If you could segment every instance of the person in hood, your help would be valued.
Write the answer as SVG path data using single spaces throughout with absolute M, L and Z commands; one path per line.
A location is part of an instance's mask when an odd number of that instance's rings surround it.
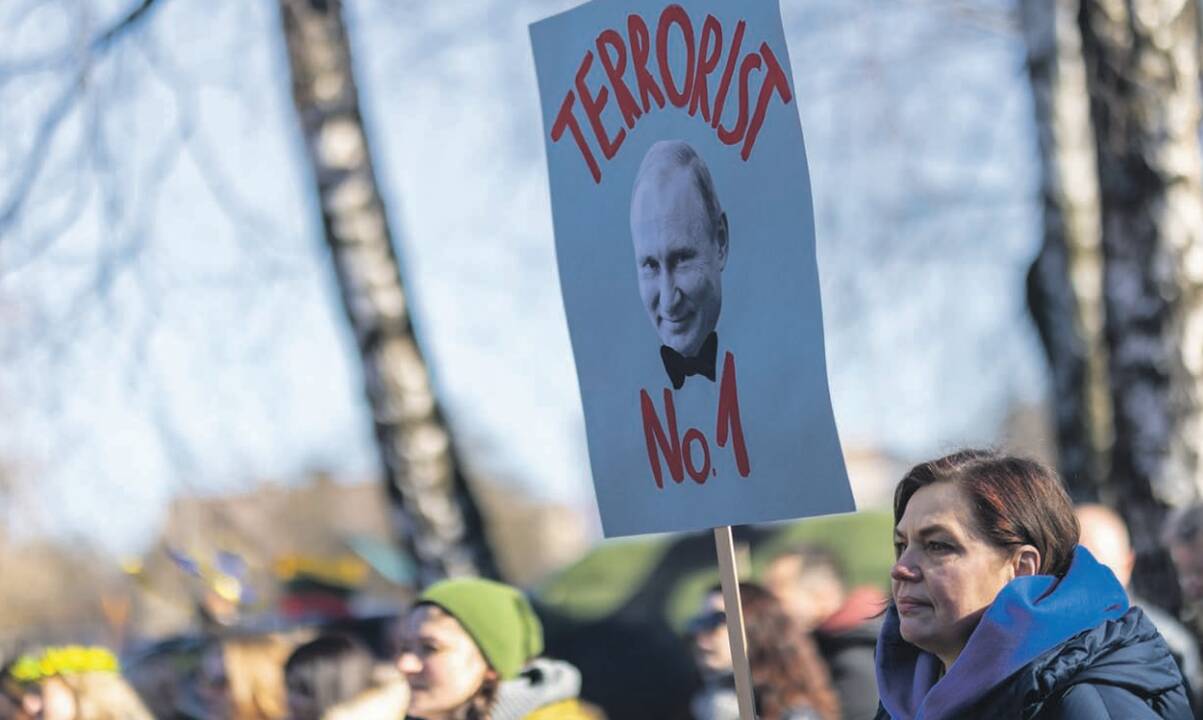
M 876 651 L 881 720 L 943 720 L 953 718 L 1023 718 L 1031 720 L 1190 719 L 1191 713 L 1180 673 L 1163 639 L 1139 608 L 1132 608 L 1117 578 L 1078 544 L 1078 526 L 1070 500 L 1053 472 L 1035 461 L 968 449 L 912 468 L 896 487 L 894 505 L 896 561 L 891 571 L 893 604 L 887 609 Z
M 503 718 L 553 717 L 568 720 L 585 716 L 576 699 L 580 675 L 566 663 L 535 663 L 543 651 L 543 628 L 526 597 L 514 587 L 485 579 L 465 578 L 437 582 L 424 591 L 402 622 L 401 651 L 397 664 L 409 684 L 410 696 L 407 718 L 425 720 L 499 720 Z

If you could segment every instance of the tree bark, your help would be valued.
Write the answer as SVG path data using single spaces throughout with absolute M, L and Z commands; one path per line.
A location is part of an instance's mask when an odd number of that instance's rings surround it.
M 422 586 L 445 576 L 498 574 L 477 507 L 459 468 L 449 430 L 440 413 L 425 362 L 410 319 L 402 280 L 362 121 L 350 47 L 339 0 L 279 0 L 292 80 L 292 93 L 322 213 L 325 240 L 329 248 L 343 304 L 362 359 L 366 395 L 373 414 L 377 442 L 402 544 L 414 556 Z
M 1112 438 L 1110 398 L 1108 394 L 1106 346 L 1103 339 L 1102 260 L 1099 195 L 1090 104 L 1077 19 L 1080 0 L 1022 0 L 1022 14 L 1042 164 L 1043 244 L 1027 278 L 1028 304 L 1050 366 L 1060 471 L 1074 498 L 1094 501 L 1107 474 L 1107 455 Z
M 1157 547 L 1157 534 L 1167 507 L 1186 505 L 1199 497 L 1201 473 L 1199 454 L 1203 447 L 1203 279 L 1203 207 L 1198 136 L 1200 113 L 1196 4 L 1191 0 L 1084 0 L 1080 17 L 1096 140 L 1102 203 L 1106 329 L 1116 436 L 1112 457 L 1110 484 L 1116 494 L 1115 501 L 1128 520 L 1139 557 L 1165 562 Z M 1174 591 L 1168 582 L 1148 576 L 1146 593 Z

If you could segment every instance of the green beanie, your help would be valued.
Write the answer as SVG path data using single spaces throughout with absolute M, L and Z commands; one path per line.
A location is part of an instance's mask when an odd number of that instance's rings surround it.
M 474 578 L 460 578 L 438 582 L 426 589 L 418 599 L 418 604 L 430 604 L 438 606 L 454 617 L 472 638 L 492 668 L 504 679 L 514 678 L 526 663 L 543 652 L 543 632 L 541 624 L 525 596 L 516 588 L 498 582 Z

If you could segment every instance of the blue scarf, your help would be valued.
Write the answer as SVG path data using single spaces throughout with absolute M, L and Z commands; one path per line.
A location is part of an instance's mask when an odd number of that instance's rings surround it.
M 899 631 L 899 617 L 895 606 L 889 606 L 877 645 L 877 680 L 883 706 L 893 720 L 941 720 L 953 718 L 1039 656 L 1076 635 L 1108 620 L 1120 618 L 1129 607 L 1127 595 L 1111 571 L 1094 559 L 1084 547 L 1077 546 L 1069 572 L 1061 579 L 1046 575 L 1018 577 L 1004 586 L 982 617 L 960 655 L 941 678 L 941 660 L 903 640 Z

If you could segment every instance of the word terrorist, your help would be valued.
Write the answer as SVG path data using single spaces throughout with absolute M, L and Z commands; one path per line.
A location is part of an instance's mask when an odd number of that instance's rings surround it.
M 736 24 L 724 59 L 724 27 L 712 14 L 705 17 L 698 40 L 688 13 L 678 4 L 667 5 L 657 22 L 654 47 L 647 22 L 637 14 L 628 15 L 625 37 L 612 28 L 602 31 L 595 40 L 596 54 L 608 83 L 594 90 L 587 84 L 595 53 L 591 50 L 585 54 L 575 76 L 575 87 L 567 92 L 550 131 L 551 141 L 558 142 L 566 131 L 570 132 L 596 184 L 601 182 L 602 170 L 577 117 L 577 99 L 602 155 L 607 162 L 617 154 L 631 128 L 654 105 L 663 109 L 668 102 L 709 124 L 724 145 L 741 145 L 740 156 L 745 162 L 750 157 L 774 93 L 785 106 L 793 100 L 786 72 L 767 43 L 762 42 L 758 50 L 741 55 L 747 22 L 741 20 Z M 685 55 L 684 69 L 674 73 L 669 61 L 669 40 L 674 33 L 683 40 Z M 612 133 L 603 125 L 602 114 L 611 98 L 611 91 L 625 126 Z M 725 124 L 724 115 L 738 67 L 737 105 L 733 124 Z M 751 87 L 754 74 L 763 74 L 753 109 Z M 718 81 L 712 99 L 709 88 L 712 74 Z M 628 65 L 634 76 L 634 87 L 627 82 Z

